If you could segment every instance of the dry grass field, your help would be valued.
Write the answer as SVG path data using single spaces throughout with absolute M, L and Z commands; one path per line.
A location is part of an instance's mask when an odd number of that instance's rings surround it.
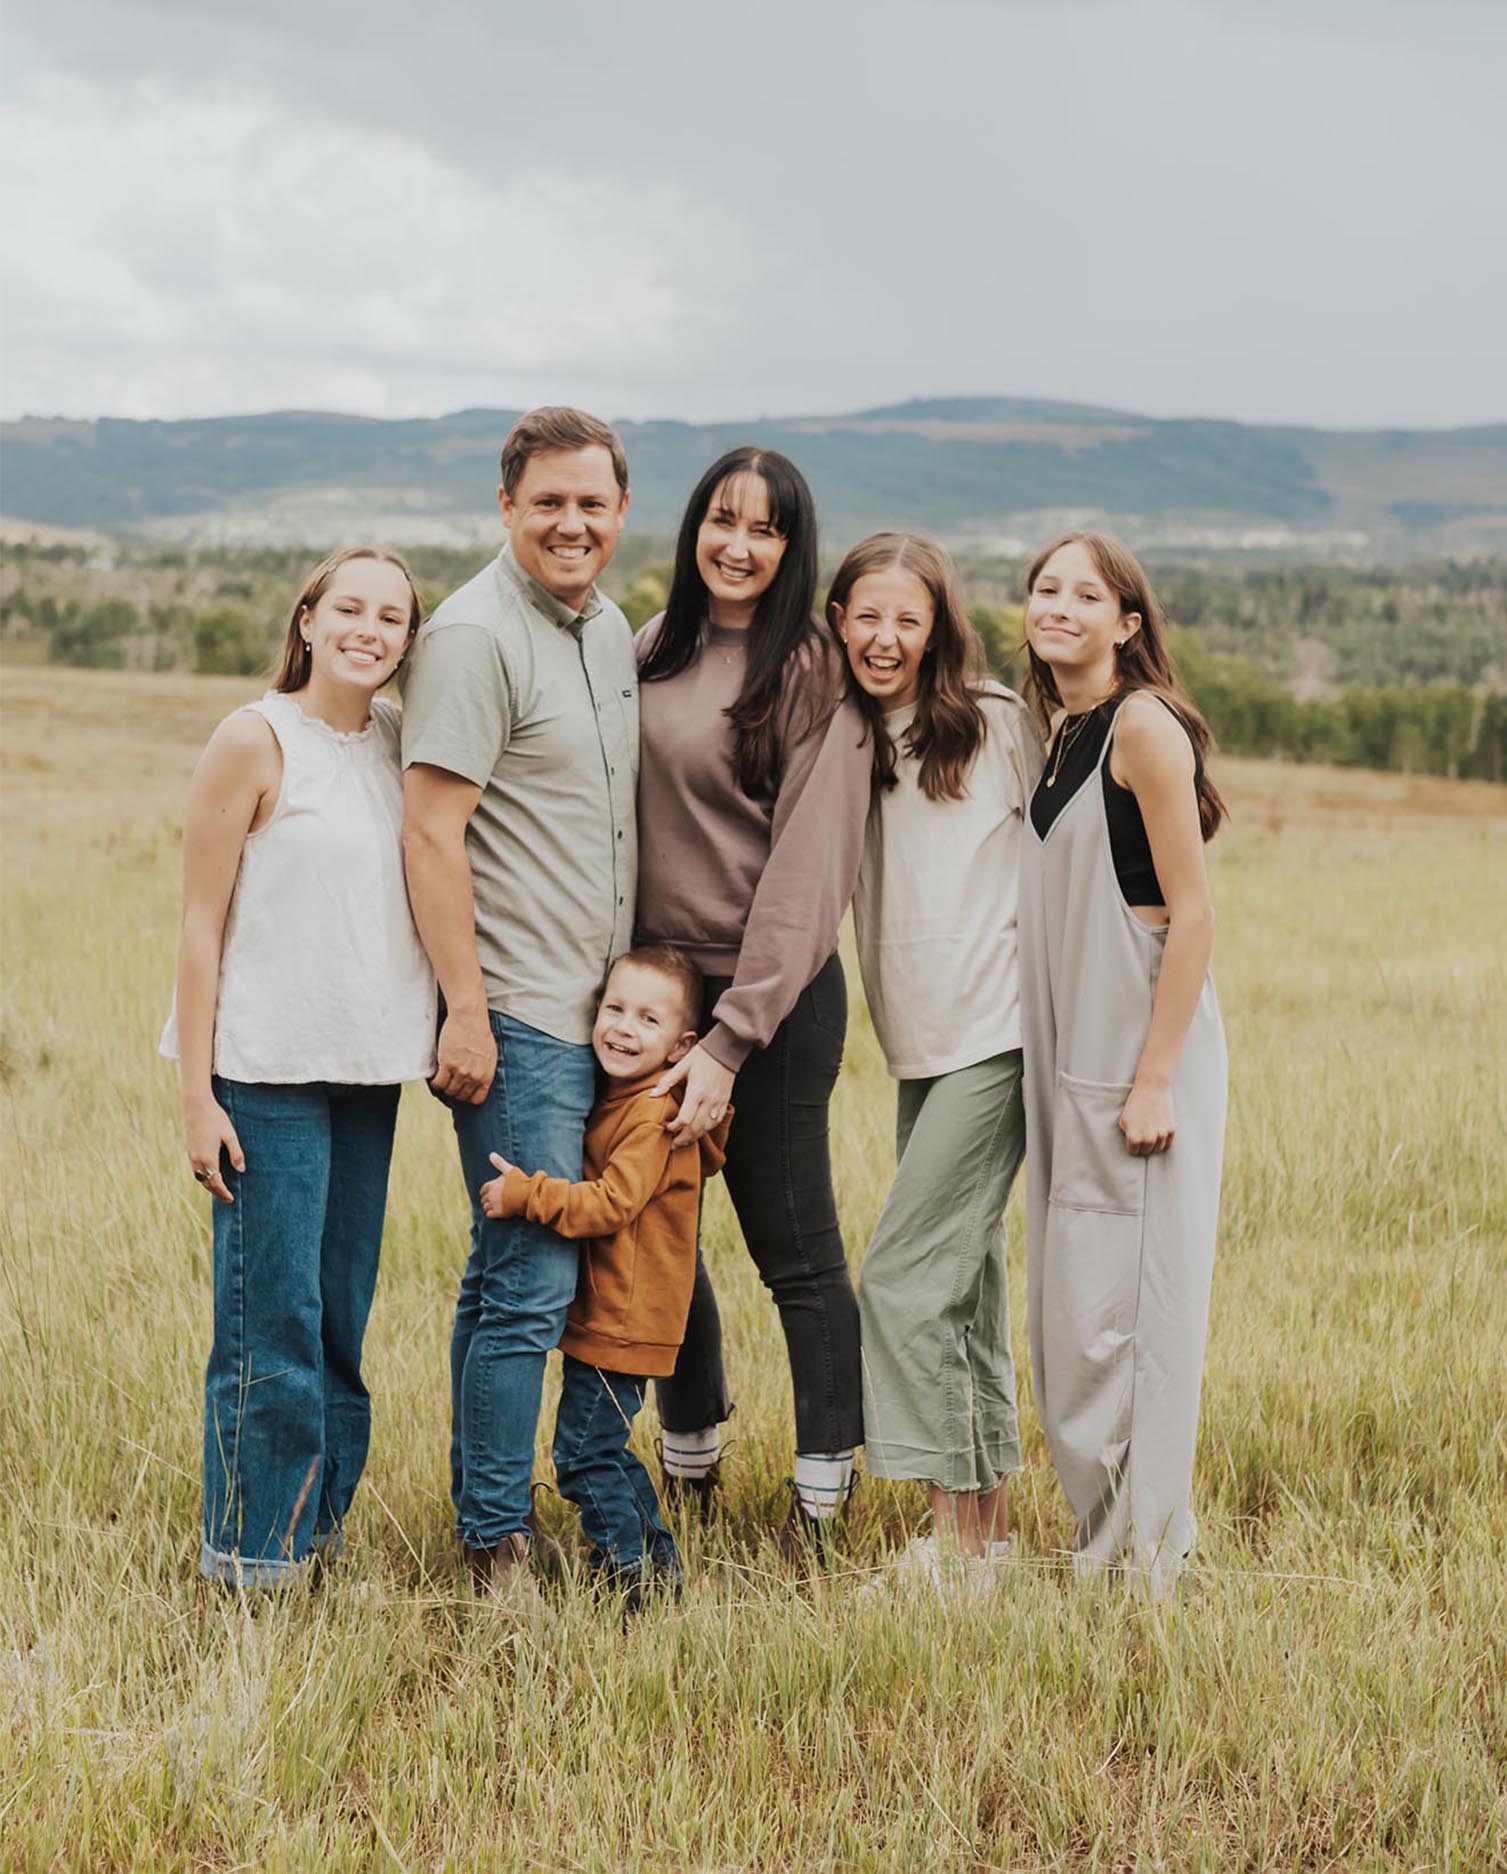
M 405 1094 L 387 1245 L 368 1348 L 377 1430 L 344 1564 L 322 1584 L 267 1605 L 241 1602 L 197 1580 L 199 1399 L 209 1311 L 207 1210 L 180 1157 L 174 1075 L 153 1053 L 172 982 L 181 790 L 211 723 L 255 685 L 24 669 L 4 681 L 3 1235 L 0 1239 L 0 1867 L 157 1870 L 1488 1869 L 1507 1863 L 1507 1178 L 1503 1175 L 1507 1077 L 1507 792 L 1477 786 L 1237 763 L 1222 766 L 1235 821 L 1214 849 L 1220 987 L 1233 1058 L 1231 1125 L 1197 1482 L 1204 1534 L 1190 1593 L 1155 1610 L 1122 1591 L 1075 1587 L 1061 1560 L 1068 1524 L 1023 1384 L 1028 1469 L 1016 1499 L 1024 1560 L 989 1602 L 954 1606 L 855 1591 L 922 1513 L 916 1488 L 867 1486 L 843 1567 L 802 1586 L 781 1571 L 769 1543 L 790 1461 L 788 1382 L 773 1316 L 717 1195 L 709 1222 L 738 1396 L 727 1517 L 693 1553 L 688 1595 L 624 1632 L 581 1595 L 562 1594 L 552 1628 L 528 1633 L 471 1608 L 457 1588 L 446 1498 L 446 1339 L 464 1237 L 462 1193 L 444 1115 L 420 1088 Z M 890 1173 L 893 1097 L 862 1013 L 856 1013 L 835 1114 L 840 1203 L 855 1265 Z M 1026 1372 L 1019 1194 L 1010 1212 L 1017 1355 Z

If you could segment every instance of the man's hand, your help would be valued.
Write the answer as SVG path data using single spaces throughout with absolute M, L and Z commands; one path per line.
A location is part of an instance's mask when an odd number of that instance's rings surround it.
M 498 1050 L 486 1012 L 469 1013 L 447 1009 L 438 1039 L 436 1072 L 429 1085 L 435 1092 L 462 1103 L 480 1104 L 485 1100 L 496 1071 Z

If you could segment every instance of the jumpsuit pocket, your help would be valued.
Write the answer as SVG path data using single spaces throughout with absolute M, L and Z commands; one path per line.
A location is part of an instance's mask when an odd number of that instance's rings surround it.
M 1131 1090 L 1130 1083 L 1105 1083 L 1077 1078 L 1059 1070 L 1053 1116 L 1052 1176 L 1048 1202 L 1053 1207 L 1139 1217 L 1144 1213 L 1148 1159 L 1130 1153 L 1116 1122 Z

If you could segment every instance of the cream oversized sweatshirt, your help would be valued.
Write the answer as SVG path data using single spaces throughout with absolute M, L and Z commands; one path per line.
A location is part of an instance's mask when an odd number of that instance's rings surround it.
M 929 800 L 919 786 L 919 762 L 905 750 L 903 737 L 915 715 L 915 705 L 888 714 L 885 725 L 897 744 L 897 786 L 874 794 L 853 906 L 862 977 L 874 1027 L 892 1075 L 898 1079 L 931 1078 L 1021 1046 L 1017 960 L 1017 885 L 1028 804 L 1042 765 L 1041 742 L 1024 701 L 993 681 L 979 691 L 988 730 L 960 800 Z

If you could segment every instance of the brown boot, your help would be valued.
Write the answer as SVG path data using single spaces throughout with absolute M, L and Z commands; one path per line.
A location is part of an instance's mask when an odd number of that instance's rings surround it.
M 473 1595 L 497 1604 L 511 1604 L 530 1616 L 547 1612 L 531 1573 L 529 1543 L 522 1531 L 513 1531 L 491 1548 L 468 1548 L 467 1555 Z

